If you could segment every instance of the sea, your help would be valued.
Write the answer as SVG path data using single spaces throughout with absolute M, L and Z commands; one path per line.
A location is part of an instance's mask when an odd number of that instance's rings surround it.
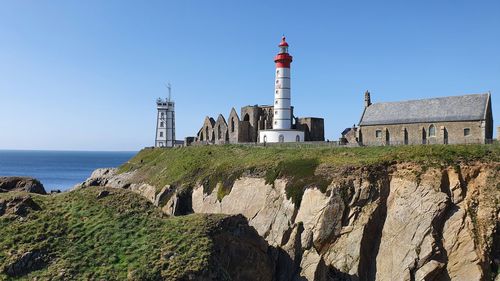
M 33 177 L 41 181 L 47 191 L 54 190 L 59 190 L 64 191 L 83 181 L 88 178 L 94 169 L 101 168 L 118 167 L 134 156 L 138 152 L 133 152 L 129 151 L 125 152 L 81 151 L 43 151 L 21 150 L 0 150 L 0 176 L 26 176 Z

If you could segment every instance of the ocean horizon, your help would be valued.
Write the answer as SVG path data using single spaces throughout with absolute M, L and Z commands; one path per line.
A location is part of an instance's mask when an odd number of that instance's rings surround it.
M 95 169 L 102 168 L 118 167 L 135 155 L 138 151 L 83 151 L 51 150 L 0 150 L 0 176 L 25 176 L 35 178 L 41 181 L 47 191 L 58 189 L 62 191 L 66 190 L 83 181 L 88 178 Z

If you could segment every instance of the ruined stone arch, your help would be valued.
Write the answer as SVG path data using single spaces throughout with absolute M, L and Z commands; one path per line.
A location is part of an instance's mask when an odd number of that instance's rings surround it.
M 208 141 L 213 141 L 213 137 L 211 140 L 209 136 L 213 135 L 215 121 L 213 118 L 206 116 L 203 125 L 200 131 L 200 141 L 205 141 L 210 142 Z
M 229 119 L 228 138 L 228 142 L 232 143 L 236 143 L 239 142 L 239 134 L 240 120 L 238 114 L 234 108 L 232 108 L 229 115 Z

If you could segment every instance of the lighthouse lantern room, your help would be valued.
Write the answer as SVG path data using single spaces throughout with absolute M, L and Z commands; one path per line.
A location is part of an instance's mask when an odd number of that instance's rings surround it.
M 259 140 L 261 143 L 272 142 L 304 142 L 304 132 L 292 129 L 291 98 L 291 85 L 290 66 L 293 58 L 288 52 L 288 44 L 284 36 L 279 46 L 280 50 L 274 59 L 276 66 L 275 79 L 274 104 L 273 130 L 259 130 Z

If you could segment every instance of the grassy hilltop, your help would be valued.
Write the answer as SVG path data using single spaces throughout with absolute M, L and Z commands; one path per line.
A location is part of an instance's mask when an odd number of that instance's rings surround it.
M 157 187 L 158 191 L 167 184 L 190 186 L 200 182 L 204 184 L 209 191 L 213 191 L 217 184 L 222 183 L 223 188 L 218 190 L 220 197 L 227 193 L 234 180 L 245 173 L 264 176 L 270 182 L 277 178 L 285 177 L 291 180 L 289 191 L 289 196 L 296 197 L 297 201 L 300 196 L 301 183 L 306 182 L 315 184 L 321 187 L 328 183 L 328 179 L 322 176 L 322 172 L 333 168 L 353 166 L 381 165 L 399 162 L 411 162 L 419 164 L 424 168 L 431 166 L 448 166 L 469 161 L 500 161 L 500 144 L 491 145 L 434 145 L 367 147 L 346 148 L 310 147 L 306 146 L 300 147 L 255 147 L 238 145 L 204 146 L 170 149 L 144 149 L 126 163 L 120 167 L 119 172 L 137 171 L 135 181 L 147 182 Z
M 194 215 L 171 218 L 167 218 L 154 206 L 138 195 L 127 191 L 114 189 L 105 198 L 97 199 L 97 195 L 102 189 L 91 188 L 74 191 L 57 195 L 46 196 L 33 194 L 29 195 L 40 208 L 36 210 L 30 210 L 27 215 L 20 216 L 8 213 L 0 214 L 0 280 L 11 280 L 5 269 L 27 252 L 41 253 L 38 269 L 20 277 L 30 281 L 35 277 L 45 280 L 155 280 L 161 279 L 175 280 L 193 272 L 199 272 L 208 267 L 213 246 L 210 234 L 223 215 Z M 0 201 L 9 202 L 14 198 L 27 197 L 27 193 L 0 193 Z

